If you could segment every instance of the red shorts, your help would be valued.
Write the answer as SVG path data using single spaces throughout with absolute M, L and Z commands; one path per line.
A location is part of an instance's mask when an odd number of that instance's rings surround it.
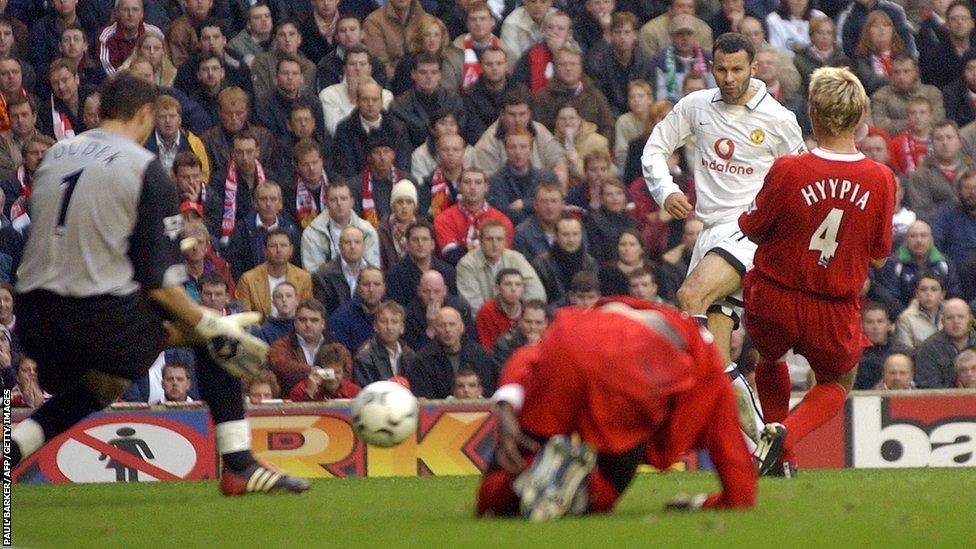
M 525 385 L 525 400 L 520 416 L 523 429 L 534 435 L 547 438 L 557 434 L 579 433 L 581 439 L 600 452 L 615 454 L 627 451 L 647 440 L 666 417 L 669 396 L 663 393 L 660 371 L 688 372 L 690 359 L 660 336 L 651 332 L 638 323 L 615 314 L 591 313 L 580 317 L 580 322 L 554 324 L 540 345 L 538 358 Z
M 745 313 L 746 329 L 755 347 L 765 360 L 777 360 L 790 349 L 805 357 L 818 377 L 836 378 L 850 371 L 857 363 L 866 345 L 860 326 L 860 307 L 857 300 L 843 301 L 828 300 L 811 294 L 786 288 L 763 279 L 751 271 L 744 280 Z

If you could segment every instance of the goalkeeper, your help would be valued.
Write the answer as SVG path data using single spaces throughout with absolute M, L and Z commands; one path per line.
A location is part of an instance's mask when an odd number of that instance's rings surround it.
M 91 413 L 103 409 L 122 395 L 133 379 L 143 376 L 159 353 L 167 346 L 191 346 L 196 350 L 199 388 L 213 415 L 218 449 L 223 458 L 222 493 L 233 496 L 251 492 L 303 492 L 310 486 L 306 480 L 290 477 L 259 464 L 250 451 L 250 431 L 244 416 L 240 376 L 254 372 L 265 361 L 267 345 L 243 331 L 244 326 L 261 320 L 253 313 L 222 318 L 192 302 L 182 287 L 187 274 L 180 253 L 181 225 L 176 186 L 155 156 L 141 147 L 153 127 L 156 88 L 122 72 L 102 86 L 101 127 L 59 142 L 46 155 L 35 175 L 29 207 L 33 223 L 18 274 L 17 324 L 26 354 L 37 360 L 40 385 L 54 396 L 13 430 L 11 452 L 5 457 L 14 466 Z

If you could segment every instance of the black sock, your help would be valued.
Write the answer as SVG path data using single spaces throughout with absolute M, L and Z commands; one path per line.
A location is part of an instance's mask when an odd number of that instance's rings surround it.
M 232 471 L 239 472 L 243 471 L 256 462 L 253 454 L 248 450 L 222 454 L 223 464 Z
M 240 380 L 215 363 L 206 350 L 201 348 L 196 350 L 196 372 L 201 395 L 204 401 L 208 404 L 215 424 L 244 419 L 243 389 Z
M 41 426 L 44 434 L 44 440 L 47 441 L 67 430 L 90 414 L 104 409 L 105 405 L 79 380 L 72 386 L 65 391 L 51 398 L 29 417 L 35 421 Z

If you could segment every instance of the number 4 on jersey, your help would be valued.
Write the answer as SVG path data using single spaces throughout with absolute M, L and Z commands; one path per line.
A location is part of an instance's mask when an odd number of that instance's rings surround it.
M 843 209 L 833 208 L 824 219 L 814 232 L 810 239 L 808 249 L 821 252 L 818 264 L 822 267 L 826 268 L 833 257 L 838 246 L 837 237 L 838 232 L 844 213 Z

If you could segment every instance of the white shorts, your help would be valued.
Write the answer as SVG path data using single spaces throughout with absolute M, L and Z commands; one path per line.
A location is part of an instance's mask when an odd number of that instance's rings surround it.
M 754 257 L 757 246 L 740 231 L 737 220 L 715 225 L 703 230 L 696 242 L 689 265 L 689 273 L 693 270 L 706 254 L 711 252 L 719 255 L 739 273 L 740 277 L 744 277 L 745 273 L 752 269 Z M 743 294 L 741 283 L 736 292 L 715 303 L 711 309 L 720 308 L 722 313 L 735 319 L 741 318 L 743 311 Z

